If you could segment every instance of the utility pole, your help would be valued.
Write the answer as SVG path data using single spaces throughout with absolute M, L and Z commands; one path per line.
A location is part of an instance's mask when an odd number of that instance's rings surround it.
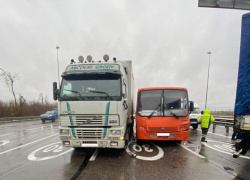
M 58 50 L 61 48 L 58 46 L 56 46 L 57 52 L 57 59 L 58 73 L 58 79 L 59 89 L 60 87 L 60 82 L 59 69 L 59 65 L 58 54 Z
M 206 95 L 205 108 L 206 110 L 207 106 L 207 102 L 208 90 L 209 77 L 210 63 L 210 58 L 211 52 L 207 52 L 208 55 L 209 53 L 209 59 L 208 70 L 207 83 Z

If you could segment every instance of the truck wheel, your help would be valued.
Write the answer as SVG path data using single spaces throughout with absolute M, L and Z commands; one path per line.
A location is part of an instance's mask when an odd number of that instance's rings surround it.
M 45 123 L 45 120 L 42 120 L 42 123 Z
M 52 122 L 55 122 L 55 116 L 52 120 Z
M 198 124 L 193 124 L 192 126 L 195 131 L 198 127 Z

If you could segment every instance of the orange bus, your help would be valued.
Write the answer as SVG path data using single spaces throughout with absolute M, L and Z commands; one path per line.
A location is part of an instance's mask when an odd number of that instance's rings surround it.
M 189 111 L 193 109 L 193 103 L 190 103 L 190 108 L 189 106 L 188 93 L 186 88 L 178 87 L 150 87 L 148 88 L 142 88 L 138 90 L 137 99 L 136 124 L 136 134 L 137 140 L 169 140 L 186 141 L 189 139 L 190 131 L 189 129 L 190 125 L 189 115 Z

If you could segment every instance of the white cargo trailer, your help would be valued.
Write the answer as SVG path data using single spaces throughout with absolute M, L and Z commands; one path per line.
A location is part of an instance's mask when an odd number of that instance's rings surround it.
M 68 65 L 62 75 L 61 87 L 57 88 L 57 82 L 53 83 L 54 100 L 58 99 L 59 127 L 59 136 L 62 142 L 63 146 L 76 148 L 85 147 L 110 148 L 124 148 L 129 140 L 133 133 L 133 109 L 134 87 L 134 81 L 132 65 L 132 61 L 116 61 L 116 58 L 112 61 L 108 61 L 108 55 L 104 56 L 105 61 L 93 61 L 89 56 L 87 57 L 88 61 L 84 61 L 82 55 L 79 59 L 80 63 L 75 63 L 72 61 L 70 65 Z

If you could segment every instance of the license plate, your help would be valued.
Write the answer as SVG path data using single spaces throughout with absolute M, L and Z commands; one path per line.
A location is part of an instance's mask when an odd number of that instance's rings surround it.
M 83 145 L 82 143 L 82 147 L 98 147 L 98 144 L 88 144 L 84 143 Z
M 170 133 L 157 133 L 157 136 L 170 136 Z

